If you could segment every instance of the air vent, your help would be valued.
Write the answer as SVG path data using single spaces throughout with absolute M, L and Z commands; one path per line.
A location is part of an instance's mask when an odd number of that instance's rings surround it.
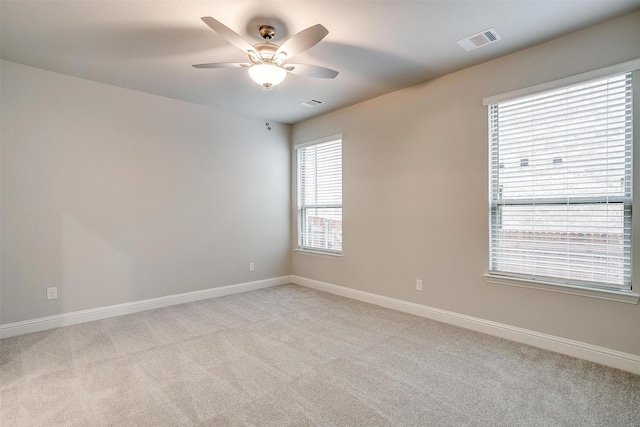
M 309 99 L 309 100 L 302 102 L 299 104 L 308 107 L 315 107 L 320 105 L 324 103 L 323 102 L 315 99 Z
M 494 43 L 502 39 L 500 35 L 492 28 L 490 28 L 481 32 L 460 40 L 458 40 L 458 44 L 468 51 L 470 51 L 489 44 Z

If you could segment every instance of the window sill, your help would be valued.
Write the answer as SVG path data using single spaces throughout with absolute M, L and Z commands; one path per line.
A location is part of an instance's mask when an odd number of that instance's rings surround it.
M 519 278 L 510 277 L 486 273 L 484 276 L 487 283 L 515 286 L 555 292 L 608 300 L 633 304 L 637 304 L 640 299 L 640 294 L 629 291 L 621 291 L 590 288 L 568 285 L 564 285 L 548 282 Z
M 304 249 L 295 249 L 295 253 L 300 255 L 315 256 L 324 258 L 335 259 L 340 259 L 340 261 L 344 257 L 342 253 L 331 253 L 325 252 L 315 251 Z

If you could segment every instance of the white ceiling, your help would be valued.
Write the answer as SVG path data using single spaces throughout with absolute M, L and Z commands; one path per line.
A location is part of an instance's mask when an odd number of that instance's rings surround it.
M 60 73 L 213 107 L 235 113 L 287 123 L 293 123 L 492 59 L 639 9 L 640 0 L 530 0 L 472 1 L 259 1 L 255 0 L 165 1 L 63 1 L 1 1 L 0 8 L 0 52 L 3 59 Z M 294 62 L 314 64 L 338 70 L 339 74 L 335 81 L 290 75 L 269 93 L 249 79 L 246 69 L 194 69 L 191 64 L 211 62 L 247 62 L 243 52 L 223 39 L 199 19 L 204 16 L 211 16 L 233 29 L 253 44 L 261 41 L 256 28 L 267 23 L 277 28 L 276 43 L 316 23 L 324 25 L 330 32 L 326 38 L 306 52 L 297 56 Z M 457 40 L 494 27 L 504 40 L 469 52 L 458 46 Z M 322 106 L 311 108 L 299 105 L 310 98 L 324 101 Z

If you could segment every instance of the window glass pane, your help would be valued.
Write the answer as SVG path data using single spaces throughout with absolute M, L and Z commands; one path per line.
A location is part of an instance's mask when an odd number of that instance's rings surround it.
M 331 253 L 342 253 L 342 146 L 341 139 L 331 141 L 303 147 L 298 150 L 298 248 Z
M 496 261 L 494 269 L 532 276 L 563 279 L 567 281 L 607 283 L 620 286 L 625 285 L 625 278 L 630 272 L 630 263 L 626 256 L 630 248 L 629 235 L 625 233 L 626 223 L 624 204 L 575 205 L 519 206 L 501 206 L 497 208 L 497 215 L 501 221 L 501 226 L 494 232 L 493 256 Z
M 632 114 L 631 93 L 632 75 L 628 73 L 491 105 L 489 113 L 490 137 L 490 197 L 491 213 L 490 270 L 495 273 L 536 278 L 564 283 L 604 286 L 619 289 L 631 289 L 631 181 Z

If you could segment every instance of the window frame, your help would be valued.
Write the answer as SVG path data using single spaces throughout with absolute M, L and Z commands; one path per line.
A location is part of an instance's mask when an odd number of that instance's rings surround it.
M 632 72 L 632 129 L 631 152 L 632 171 L 639 151 L 636 147 L 639 139 L 640 91 L 640 59 L 630 61 L 582 74 L 487 98 L 483 100 L 485 106 L 490 106 L 497 103 L 586 82 L 611 75 L 627 72 Z M 630 289 L 617 289 L 613 287 L 604 287 L 590 286 L 584 283 L 564 283 L 521 275 L 509 273 L 491 271 L 491 265 L 488 273 L 483 274 L 487 283 L 523 287 L 555 292 L 585 296 L 629 303 L 638 303 L 640 294 L 634 291 L 633 283 L 639 283 L 634 278 L 634 266 L 637 255 L 630 253 L 631 283 Z M 494 197 L 490 193 L 489 198 L 489 254 L 492 250 L 492 233 L 491 229 L 496 218 L 492 213 L 496 208 Z M 632 173 L 632 191 L 638 191 L 638 173 Z M 489 164 L 489 180 L 493 179 L 493 173 L 498 171 L 500 165 L 495 164 L 495 171 L 491 169 L 491 158 Z M 628 203 L 629 209 L 632 205 L 633 193 L 628 198 L 622 197 L 621 203 Z M 631 233 L 631 248 L 636 247 L 638 239 Z M 489 144 L 489 156 L 491 156 L 492 136 L 489 132 L 488 138 Z M 638 214 L 634 218 L 628 217 L 633 223 L 631 227 L 638 224 Z M 489 121 L 492 114 L 489 110 Z
M 342 184 L 342 167 L 343 139 L 342 134 L 337 134 L 331 136 L 294 145 L 295 158 L 296 182 L 296 225 L 297 223 L 296 247 L 295 252 L 302 254 L 306 254 L 322 256 L 332 258 L 343 258 L 343 248 L 341 244 L 341 250 L 336 250 L 325 247 L 313 246 L 303 241 L 306 235 L 303 231 L 305 227 L 305 221 L 308 216 L 304 213 L 312 209 L 339 209 L 340 213 L 340 221 L 343 222 Z M 303 188 L 302 166 L 300 157 L 302 150 L 311 147 L 332 142 L 339 142 L 340 146 L 340 203 L 321 204 L 312 204 L 304 202 Z M 342 225 L 340 234 L 342 235 Z

